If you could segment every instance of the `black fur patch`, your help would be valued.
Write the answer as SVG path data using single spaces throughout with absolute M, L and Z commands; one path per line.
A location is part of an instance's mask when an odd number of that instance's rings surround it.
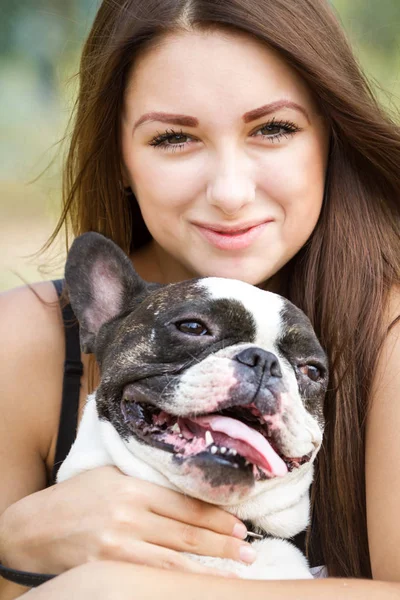
M 277 347 L 290 363 L 295 373 L 301 395 L 306 409 L 323 425 L 323 402 L 328 383 L 328 364 L 326 355 L 315 334 L 308 317 L 300 310 L 286 299 L 281 313 L 281 317 L 284 324 L 281 337 L 277 342 Z M 320 382 L 314 382 L 301 372 L 298 367 L 307 364 L 315 365 L 320 368 L 322 376 Z

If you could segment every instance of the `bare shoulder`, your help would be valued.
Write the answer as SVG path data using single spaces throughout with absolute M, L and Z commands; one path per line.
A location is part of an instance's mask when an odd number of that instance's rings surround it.
M 25 340 L 40 335 L 41 340 L 55 341 L 55 339 L 62 339 L 61 316 L 58 301 L 57 293 L 52 282 L 43 282 L 24 286 L 0 294 L 0 331 L 11 336 L 9 341 L 16 340 L 19 351 L 23 353 L 23 347 L 18 343 L 20 335 Z
M 57 294 L 52 282 L 43 282 L 29 287 L 25 286 L 0 295 L 0 338 L 2 342 L 0 346 L 0 408 L 2 416 L 0 423 L 0 462 L 3 482 L 10 485 L 8 493 L 0 498 L 0 514 L 7 505 L 19 498 L 44 486 L 46 479 L 46 461 L 53 439 L 57 432 L 62 386 L 62 374 L 65 348 L 61 314 L 57 300 Z
M 368 534 L 372 569 L 374 578 L 387 580 L 400 581 L 400 523 L 398 517 L 398 499 L 400 495 L 400 439 L 399 435 L 400 427 L 400 289 L 394 287 L 391 291 L 384 316 L 384 325 L 388 332 L 376 365 L 369 413 L 367 421 L 366 438 L 366 487 Z

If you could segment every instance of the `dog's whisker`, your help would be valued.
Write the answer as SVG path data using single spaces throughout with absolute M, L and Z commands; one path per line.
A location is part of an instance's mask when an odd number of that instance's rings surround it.
M 187 352 L 192 359 L 199 364 L 201 362 L 198 358 L 194 356 L 189 352 L 187 350 Z M 189 363 L 190 365 L 190 362 Z
M 162 390 L 160 394 L 160 399 L 163 399 L 163 395 L 164 395 L 168 387 L 173 383 L 174 379 L 173 378 L 169 381 L 168 381 Z

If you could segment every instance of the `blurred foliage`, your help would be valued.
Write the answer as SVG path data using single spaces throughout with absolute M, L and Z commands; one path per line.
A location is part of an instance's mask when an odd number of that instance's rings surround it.
M 361 65 L 369 80 L 378 98 L 397 121 L 400 107 L 400 0 L 333 0 L 332 3 L 339 15 Z
M 24 52 L 42 53 L 44 57 L 52 56 L 52 52 L 65 45 L 66 38 L 71 35 L 78 43 L 82 41 L 91 23 L 99 4 L 98 0 L 17 0 L 13 2 L 6 0 L 0 0 L 0 54 L 16 55 L 21 54 L 28 58 Z M 72 52 L 76 53 L 78 49 L 74 47 Z M 58 57 L 53 55 L 53 61 Z
M 59 212 L 60 196 L 60 176 L 62 155 L 58 142 L 63 137 L 76 92 L 76 79 L 72 76 L 77 72 L 81 47 L 99 5 L 100 0 L 0 0 L 0 220 L 2 227 L 0 238 L 0 291 L 20 282 L 10 271 L 10 267 L 31 281 L 41 277 L 37 269 L 40 260 L 27 261 L 23 256 L 38 250 L 49 235 Z M 331 0 L 349 36 L 361 64 L 380 100 L 394 114 L 400 105 L 400 0 Z M 54 275 L 61 272 L 64 255 L 62 247 L 58 247 L 59 263 Z M 29 185 L 52 161 L 52 166 L 36 183 Z M 41 261 L 52 264 L 47 254 Z
M 399 51 L 400 35 L 400 3 L 396 0 L 334 0 L 333 4 L 339 13 L 343 18 L 343 23 L 346 28 L 350 30 L 351 37 L 357 37 L 361 40 L 367 41 L 368 44 L 372 44 L 371 52 L 379 52 L 388 54 Z

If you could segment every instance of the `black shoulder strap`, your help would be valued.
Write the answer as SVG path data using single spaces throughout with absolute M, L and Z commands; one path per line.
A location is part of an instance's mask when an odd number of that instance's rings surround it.
M 76 435 L 78 417 L 80 386 L 80 382 L 83 372 L 83 366 L 81 361 L 79 331 L 79 326 L 70 304 L 62 307 L 62 316 L 64 325 L 65 337 L 65 355 L 61 411 L 56 449 L 52 477 L 54 483 L 59 468 L 66 457 L 75 439 Z M 64 280 L 57 280 L 53 282 L 59 296 L 60 298 L 63 288 Z
M 5 567 L 0 562 L 0 576 L 14 583 L 27 587 L 36 587 L 46 582 L 55 577 L 55 575 L 45 574 L 40 574 L 27 572 L 23 571 L 19 571 Z

